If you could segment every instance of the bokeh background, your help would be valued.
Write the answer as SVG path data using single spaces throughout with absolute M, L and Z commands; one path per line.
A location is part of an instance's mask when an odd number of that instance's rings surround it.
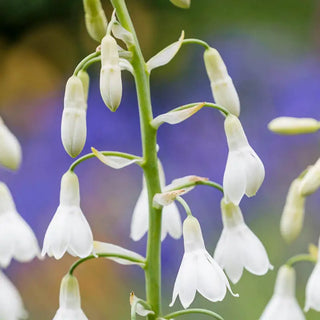
M 316 161 L 319 155 L 319 138 L 317 134 L 285 137 L 273 134 L 267 130 L 267 122 L 278 116 L 309 116 L 317 118 L 320 102 L 320 40 L 319 36 L 320 6 L 317 0 L 271 0 L 267 1 L 245 0 L 193 0 L 191 10 L 186 11 L 176 8 L 167 0 L 127 0 L 145 56 L 149 58 L 166 45 L 176 40 L 183 28 L 187 37 L 203 38 L 221 52 L 240 95 L 242 108 L 241 119 L 250 142 L 265 164 L 267 178 L 255 198 L 242 200 L 241 205 L 246 221 L 263 242 L 276 269 L 292 254 L 306 252 L 309 243 L 317 243 L 320 227 L 318 193 L 307 200 L 305 227 L 299 239 L 289 246 L 279 236 L 279 221 L 289 184 L 306 166 Z M 60 178 L 72 161 L 65 153 L 60 140 L 60 126 L 65 82 L 80 59 L 94 51 L 97 44 L 87 36 L 84 24 L 82 2 L 78 0 L 0 0 L 0 114 L 22 143 L 24 160 L 19 172 L 0 171 L 1 179 L 7 183 L 13 193 L 18 210 L 35 231 L 41 247 L 45 232 L 58 204 Z M 131 213 L 141 189 L 141 170 L 134 166 L 118 171 L 109 169 L 94 159 L 77 167 L 81 190 L 81 204 L 97 240 L 107 241 L 144 253 L 146 237 L 136 244 L 129 239 Z M 189 174 L 206 176 L 221 183 L 227 155 L 222 116 L 210 110 L 203 110 L 190 119 L 176 126 L 163 125 L 159 132 L 160 157 L 164 165 L 168 181 Z M 95 260 L 82 265 L 76 272 L 80 282 L 83 308 L 89 319 L 129 319 L 129 292 L 133 290 L 139 297 L 144 297 L 143 273 L 137 268 L 120 266 L 106 260 Z M 98 65 L 90 68 L 91 81 L 88 114 L 88 139 L 83 153 L 89 152 L 91 146 L 104 150 L 115 150 L 140 154 L 141 150 L 136 99 L 132 77 L 128 74 L 123 74 L 124 94 L 120 108 L 113 114 L 105 107 L 99 94 L 98 77 Z M 179 105 L 195 101 L 213 101 L 202 58 L 203 49 L 191 45 L 184 47 L 171 64 L 153 72 L 152 82 L 154 114 L 159 114 Z M 23 264 L 13 262 L 5 272 L 20 290 L 32 320 L 51 319 L 57 309 L 60 280 L 74 259 L 66 256 L 60 261 L 49 259 Z M 238 299 L 229 296 L 221 303 L 209 303 L 199 296 L 193 306 L 207 307 L 222 314 L 226 320 L 254 320 L 258 318 L 272 294 L 276 272 L 272 271 L 262 278 L 246 273 L 238 284 L 232 288 L 241 295 Z M 222 229 L 220 213 L 220 193 L 205 187 L 200 187 L 185 197 L 202 226 L 208 251 L 212 254 Z M 168 312 L 174 282 L 183 253 L 183 241 L 167 238 L 163 243 L 163 280 L 164 310 Z M 297 269 L 297 294 L 300 304 L 304 303 L 305 284 L 313 266 L 303 262 Z M 305 316 L 308 320 L 319 319 L 319 314 L 311 311 Z M 109 17 L 112 9 L 105 0 L 104 6 Z M 179 301 L 173 309 L 181 308 Z

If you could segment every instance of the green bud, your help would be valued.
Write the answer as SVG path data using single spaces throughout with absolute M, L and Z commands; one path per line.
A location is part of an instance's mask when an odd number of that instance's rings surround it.
M 176 6 L 180 8 L 187 9 L 189 8 L 191 4 L 191 0 L 170 0 L 170 2 L 174 4 Z

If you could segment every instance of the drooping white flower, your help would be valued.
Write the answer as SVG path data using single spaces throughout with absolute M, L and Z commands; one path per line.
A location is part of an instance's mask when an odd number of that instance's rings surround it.
M 301 180 L 301 185 L 300 183 L 299 191 L 302 196 L 308 196 L 312 194 L 317 191 L 320 187 L 320 158 L 319 158 L 314 165 L 311 166 Z
M 283 238 L 289 243 L 296 239 L 300 233 L 302 229 L 305 212 L 305 197 L 301 195 L 300 190 L 302 179 L 298 178 L 291 183 L 287 196 L 284 208 L 282 214 L 280 224 L 280 231 Z
M 214 259 L 210 256 L 205 247 L 199 222 L 195 217 L 188 216 L 183 224 L 183 229 L 184 247 L 185 251 L 177 277 L 174 285 L 173 296 L 170 306 L 173 305 L 178 295 L 182 304 L 185 309 L 188 308 L 194 299 L 197 291 L 207 299 L 214 302 L 223 300 L 226 294 L 227 288 L 232 293 L 228 280 L 222 269 Z
M 296 279 L 295 272 L 293 268 L 285 265 L 279 269 L 275 285 L 274 294 L 269 302 L 259 320 L 305 320 L 305 317 L 295 297 L 295 283 Z
M 227 109 L 228 111 L 238 117 L 240 113 L 240 103 L 238 95 L 233 83 L 232 79 L 229 75 L 225 64 L 217 50 L 213 48 L 208 48 L 210 49 L 205 50 L 204 56 L 204 60 L 206 69 L 211 85 L 212 92 L 216 103 L 221 106 Z
M 22 299 L 18 291 L 10 280 L 3 274 L 0 269 L 0 320 L 17 320 L 26 319 L 28 316 L 28 314 L 24 307 Z
M 228 276 L 233 283 L 237 283 L 241 278 L 244 268 L 256 275 L 264 275 L 272 267 L 269 261 L 267 253 L 263 245 L 256 235 L 248 228 L 244 221 L 240 208 L 232 203 L 226 203 L 225 199 L 222 199 L 221 203 L 222 217 L 224 227 L 221 236 L 219 240 L 214 254 L 214 258 L 225 271 Z
M 304 311 L 306 312 L 311 308 L 319 312 L 320 310 L 320 256 L 318 253 L 318 260 L 315 267 L 312 272 L 308 280 L 306 287 L 306 298 Z M 320 238 L 319 240 L 319 246 L 320 244 Z
M 249 197 L 250 197 L 256 194 L 264 179 L 265 173 L 264 167 L 262 162 L 258 156 L 249 144 L 239 119 L 235 116 L 230 114 L 225 118 L 225 131 L 229 148 L 229 152 L 223 179 L 223 183 L 224 193 L 227 201 L 230 201 L 237 205 L 238 205 L 245 193 Z
M 107 19 L 103 10 L 100 0 L 83 0 L 84 9 L 85 13 L 85 22 L 87 30 L 90 36 L 95 40 L 99 42 L 100 42 L 105 35 L 106 34 L 107 26 Z
M 21 262 L 26 262 L 31 260 L 35 257 L 40 255 L 40 252 L 37 240 L 32 230 L 29 226 L 17 212 L 13 199 L 7 186 L 1 182 L 0 185 L 0 267 L 7 267 L 10 263 L 12 258 L 13 258 Z
M 12 170 L 17 170 L 19 167 L 21 162 L 22 154 L 20 143 L 17 139 L 11 132 L 5 124 L 0 116 L 0 165 Z
M 320 122 L 315 119 L 311 118 L 305 118 L 283 117 L 279 117 L 274 119 L 268 124 L 268 126 L 269 130 L 279 134 L 291 135 L 300 134 L 312 133 L 318 131 L 320 128 Z
M 104 102 L 108 108 L 112 111 L 116 111 L 120 104 L 122 96 L 122 88 L 121 71 L 119 63 L 119 57 L 117 44 L 114 38 L 110 35 L 106 35 L 102 40 L 101 45 L 101 60 L 100 83 L 100 92 Z
M 81 301 L 79 287 L 77 279 L 74 276 L 67 274 L 62 280 L 60 288 L 59 307 L 53 319 L 54 320 L 88 320 L 81 308 Z
M 92 252 L 93 246 L 93 236 L 89 225 L 80 207 L 79 181 L 75 173 L 68 170 L 62 177 L 61 181 L 60 198 L 60 203 L 54 216 L 50 223 L 45 235 L 42 253 L 43 257 L 46 253 L 50 256 L 54 256 L 56 259 L 60 259 L 66 251 L 74 256 L 78 256 L 82 258 L 88 256 Z
M 61 127 L 61 138 L 64 148 L 68 154 L 72 157 L 76 157 L 82 150 L 85 144 L 86 140 L 87 131 L 86 124 L 86 117 L 87 101 L 86 103 L 84 88 L 81 79 L 76 76 L 71 76 L 68 80 L 66 86 L 64 100 L 64 108 L 62 116 Z
M 146 184 L 144 177 L 143 182 L 142 190 L 140 194 L 134 209 L 131 224 L 131 230 L 130 237 L 135 241 L 140 240 L 148 230 L 149 218 L 149 213 L 148 196 Z M 174 202 L 162 208 L 162 219 L 161 240 L 163 241 L 168 233 L 175 239 L 179 239 L 182 234 L 182 226 L 181 219 L 178 208 Z M 161 188 L 164 188 L 165 184 L 165 178 L 162 166 L 159 163 L 159 171 Z

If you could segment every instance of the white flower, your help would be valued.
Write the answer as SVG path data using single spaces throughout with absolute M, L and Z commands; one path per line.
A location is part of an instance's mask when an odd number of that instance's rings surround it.
M 272 298 L 266 307 L 263 313 L 260 318 L 260 320 L 304 320 L 305 317 L 295 297 L 295 272 L 293 268 L 285 265 L 279 269 L 276 281 L 274 292 Z
M 272 267 L 269 261 L 267 253 L 261 242 L 258 238 L 247 226 L 244 221 L 240 208 L 231 203 L 226 203 L 224 198 L 221 202 L 222 217 L 224 228 L 218 243 L 214 254 L 214 258 L 225 271 L 228 276 L 233 283 L 237 283 L 240 279 L 243 272 L 243 268 L 256 275 L 264 275 Z
M 197 291 L 206 298 L 211 301 L 220 301 L 224 299 L 227 289 L 232 293 L 226 276 L 221 268 L 214 259 L 210 256 L 205 247 L 200 226 L 198 220 L 192 216 L 188 216 L 183 224 L 184 247 L 185 251 L 177 277 L 174 285 L 173 296 L 170 306 L 173 305 L 178 295 L 182 304 L 185 309 L 188 308 L 194 299 Z
M 42 252 L 43 257 L 46 253 L 50 256 L 54 256 L 56 259 L 60 259 L 66 251 L 74 256 L 78 256 L 82 258 L 88 256 L 92 252 L 93 246 L 93 236 L 89 225 L 80 207 L 79 182 L 75 172 L 68 171 L 63 176 L 61 180 L 60 199 L 60 204 L 51 222 L 50 223 L 45 236 Z
M 64 107 L 62 116 L 61 127 L 61 138 L 64 148 L 68 154 L 72 157 L 76 157 L 82 150 L 85 144 L 86 140 L 87 131 L 86 124 L 86 112 L 87 106 L 83 84 L 80 78 L 76 76 L 71 76 L 68 80 L 66 86 L 64 100 Z
M 300 191 L 302 179 L 298 178 L 291 183 L 287 196 L 284 208 L 282 214 L 280 224 L 280 231 L 283 238 L 289 243 L 296 239 L 300 233 L 302 229 L 305 212 L 305 197 L 301 195 Z
M 21 162 L 22 154 L 21 147 L 19 142 L 16 137 L 15 137 L 4 123 L 0 116 L 0 165 L 12 170 L 15 170 L 19 168 Z
M 40 252 L 36 237 L 29 226 L 18 213 L 11 195 L 10 191 L 4 183 L 0 183 L 0 267 L 7 267 L 10 263 L 11 259 L 13 258 L 21 262 L 26 262 L 31 260 L 36 256 L 38 256 Z
M 0 320 L 14 320 L 27 319 L 28 315 L 24 307 L 22 299 L 18 291 L 9 279 L 0 271 Z
M 100 92 L 104 102 L 108 108 L 112 111 L 116 111 L 120 104 L 122 96 L 122 88 L 121 71 L 119 63 L 119 59 L 118 48 L 117 44 L 114 38 L 110 35 L 106 35 L 102 40 L 101 45 L 101 60 L 100 83 Z
M 318 260 L 315 267 L 312 272 L 308 280 L 306 288 L 306 299 L 304 311 L 306 312 L 311 308 L 319 312 L 320 310 L 320 256 L 318 253 Z M 319 240 L 319 247 L 320 245 L 320 238 Z
M 263 163 L 249 144 L 239 119 L 235 116 L 230 114 L 225 118 L 225 131 L 229 148 L 229 152 L 223 179 L 223 183 L 224 193 L 227 201 L 230 201 L 237 205 L 238 205 L 245 193 L 249 197 L 250 197 L 256 194 L 264 179 L 265 173 Z
M 204 60 L 206 69 L 211 85 L 212 92 L 216 103 L 225 108 L 231 113 L 235 115 L 235 116 L 239 116 L 240 112 L 240 103 L 238 95 L 231 78 L 228 73 L 227 69 L 218 51 L 214 48 L 210 48 L 205 51 L 204 56 Z
M 60 288 L 59 307 L 57 311 L 53 320 L 87 320 L 87 318 L 83 312 L 81 308 L 81 301 L 78 282 L 74 276 L 67 274 L 62 280 Z
M 133 213 L 131 224 L 131 230 L 130 237 L 135 241 L 140 240 L 148 230 L 149 220 L 149 213 L 148 196 L 146 184 L 143 178 L 143 187 L 136 204 Z M 163 241 L 168 233 L 175 239 L 179 239 L 182 234 L 182 227 L 181 218 L 177 207 L 174 202 L 162 208 L 162 222 L 161 237 L 161 241 Z M 161 164 L 159 164 L 159 171 L 161 188 L 164 188 L 165 184 L 165 178 L 163 170 Z

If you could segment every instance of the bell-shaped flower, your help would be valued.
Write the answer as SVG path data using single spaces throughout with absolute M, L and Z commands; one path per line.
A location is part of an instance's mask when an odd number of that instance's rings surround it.
M 263 313 L 260 318 L 260 320 L 304 320 L 305 317 L 295 297 L 295 287 L 296 277 L 294 269 L 291 267 L 284 265 L 279 269 L 275 285 L 274 293 L 271 299 L 267 305 Z
M 256 235 L 248 228 L 244 221 L 240 208 L 232 203 L 226 203 L 225 199 L 222 199 L 221 204 L 222 218 L 224 227 L 221 236 L 219 240 L 214 254 L 214 258 L 217 262 L 225 271 L 228 276 L 233 283 L 237 283 L 241 278 L 244 268 L 255 275 L 264 275 L 272 267 L 269 261 L 267 253 L 263 245 Z
M 314 165 L 311 166 L 306 173 L 301 179 L 301 183 L 299 189 L 300 194 L 303 196 L 308 196 L 312 194 L 317 191 L 320 187 L 320 158 L 319 158 Z
M 223 179 L 223 185 L 226 201 L 231 202 L 237 205 L 239 204 L 244 194 L 250 197 L 256 194 L 264 179 L 265 174 L 264 165 L 258 156 L 249 144 L 239 119 L 235 116 L 230 114 L 225 118 L 225 131 L 229 148 L 229 152 Z
M 32 230 L 29 226 L 18 213 L 15 206 L 11 193 L 4 183 L 0 183 L 0 267 L 7 267 L 10 263 L 12 258 L 13 258 L 21 262 L 26 262 L 31 260 L 35 257 L 40 255 L 40 252 L 37 240 Z
M 283 238 L 289 243 L 296 239 L 300 233 L 302 229 L 305 212 L 305 197 L 301 195 L 300 190 L 301 183 L 301 179 L 297 177 L 291 184 L 287 196 L 284 208 L 282 214 L 280 224 L 280 231 Z
M 219 53 L 216 49 L 210 48 L 205 51 L 204 56 L 204 60 L 206 69 L 211 85 L 212 92 L 216 103 L 221 106 L 227 109 L 228 111 L 238 117 L 240 113 L 240 103 L 238 95 L 231 78 L 228 73 L 226 66 Z
M 170 2 L 174 4 L 176 6 L 180 8 L 187 9 L 190 7 L 191 1 L 192 0 L 170 0 Z
M 99 42 L 101 42 L 102 38 L 105 36 L 107 28 L 107 19 L 103 10 L 100 0 L 83 0 L 84 9 L 85 13 L 85 22 L 88 33 L 93 39 Z
M 53 320 L 88 320 L 81 308 L 81 301 L 79 287 L 77 279 L 72 275 L 67 274 L 62 280 L 60 288 L 59 304 L 59 308 L 54 316 Z
M 71 255 L 83 258 L 91 254 L 93 247 L 93 236 L 89 225 L 80 207 L 79 181 L 75 173 L 68 170 L 63 176 L 61 180 L 60 199 L 60 203 L 54 216 L 50 223 L 45 235 L 42 253 L 43 257 L 46 253 L 50 256 L 54 256 L 56 259 L 60 259 L 67 250 Z
M 269 130 L 279 134 L 290 135 L 301 134 L 312 133 L 318 131 L 320 128 L 320 122 L 315 119 L 311 118 L 305 118 L 283 117 L 279 117 L 274 119 L 268 124 L 268 126 Z
M 28 316 L 28 314 L 24 307 L 22 299 L 18 291 L 9 279 L 0 271 L 0 320 L 17 320 L 26 319 Z
M 117 43 L 113 37 L 107 34 L 102 40 L 101 45 L 101 60 L 100 83 L 100 92 L 104 102 L 108 108 L 112 111 L 116 111 L 120 104 L 122 96 L 122 90 L 121 69 L 119 63 L 119 56 Z
M 232 293 L 228 280 L 222 269 L 214 259 L 210 256 L 205 247 L 199 222 L 195 217 L 188 216 L 183 224 L 183 229 L 184 247 L 185 251 L 177 277 L 174 285 L 173 296 L 170 306 L 173 305 L 178 295 L 182 304 L 185 309 L 188 308 L 194 299 L 197 291 L 207 299 L 214 302 L 223 300 L 226 294 L 227 288 Z
M 85 97 L 84 88 L 81 79 L 76 76 L 71 76 L 68 80 L 66 85 L 64 101 L 64 108 L 62 116 L 61 129 L 61 137 L 64 148 L 68 154 L 72 157 L 76 157 L 82 150 L 85 144 L 86 140 L 87 131 L 86 124 L 86 113 L 87 105 Z
M 22 155 L 21 147 L 17 139 L 11 132 L 5 124 L 0 116 L 0 165 L 6 168 L 13 170 L 17 170 L 20 166 Z
M 149 209 L 148 194 L 145 180 L 143 177 L 143 183 L 142 190 L 140 194 L 134 209 L 131 224 L 131 230 L 130 237 L 135 241 L 140 240 L 148 230 L 149 220 Z M 162 214 L 161 242 L 165 239 L 166 235 L 168 234 L 175 239 L 179 239 L 182 234 L 182 226 L 181 219 L 178 208 L 174 202 L 168 205 L 163 207 Z M 159 163 L 159 171 L 161 188 L 164 188 L 165 184 L 165 178 L 162 166 Z
M 306 312 L 311 308 L 319 312 L 320 312 L 320 256 L 318 253 L 318 260 L 315 267 L 312 272 L 308 280 L 306 287 L 306 299 L 304 311 Z M 319 240 L 319 246 L 320 244 L 320 238 Z

